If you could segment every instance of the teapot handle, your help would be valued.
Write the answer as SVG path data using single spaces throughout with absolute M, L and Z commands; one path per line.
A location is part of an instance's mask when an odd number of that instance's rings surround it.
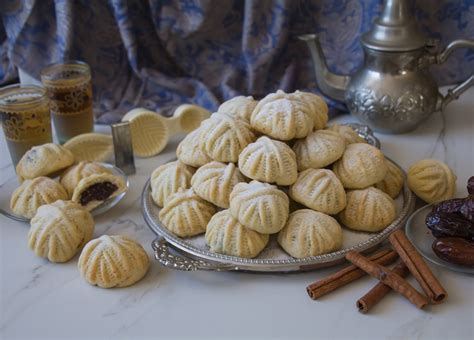
M 442 110 L 452 101 L 459 98 L 467 89 L 474 85 L 474 73 L 469 78 L 464 81 L 453 88 L 449 89 L 447 95 L 445 96 L 440 95 L 440 100 L 438 101 L 437 110 Z M 445 49 L 438 54 L 434 56 L 434 63 L 439 64 L 443 63 L 447 60 L 454 50 L 461 48 L 467 48 L 474 49 L 474 40 L 463 39 L 459 39 L 451 42 Z

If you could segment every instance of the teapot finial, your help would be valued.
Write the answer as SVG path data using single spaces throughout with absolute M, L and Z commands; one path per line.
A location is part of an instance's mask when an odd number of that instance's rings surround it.
M 380 17 L 374 23 L 372 29 L 362 36 L 362 44 L 371 49 L 385 51 L 409 51 L 418 49 L 426 45 L 427 39 L 423 32 L 420 29 L 415 19 L 413 5 L 406 0 L 386 0 Z

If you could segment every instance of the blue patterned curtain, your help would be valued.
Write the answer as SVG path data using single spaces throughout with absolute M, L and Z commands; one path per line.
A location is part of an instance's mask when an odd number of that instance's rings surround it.
M 179 104 L 189 102 L 215 110 L 220 102 L 236 95 L 243 94 L 260 97 L 279 88 L 289 91 L 300 89 L 317 91 L 309 55 L 304 44 L 296 39 L 297 34 L 318 32 L 331 69 L 340 73 L 351 73 L 361 65 L 363 56 L 358 40 L 361 33 L 368 30 L 373 20 L 381 11 L 382 0 L 214 0 L 23 0 L 1 0 L 0 50 L 0 85 L 13 81 L 17 67 L 38 79 L 41 68 L 50 63 L 70 59 L 79 59 L 91 64 L 95 97 L 95 109 L 99 122 L 108 123 L 118 120 L 129 108 L 141 106 L 166 113 Z M 441 40 L 441 46 L 456 38 L 474 37 L 474 0 L 417 0 L 416 13 L 422 27 L 432 36 Z M 474 71 L 474 53 L 467 51 L 456 51 L 448 62 L 433 69 L 441 85 L 456 82 Z M 339 103 L 334 109 L 344 109 Z

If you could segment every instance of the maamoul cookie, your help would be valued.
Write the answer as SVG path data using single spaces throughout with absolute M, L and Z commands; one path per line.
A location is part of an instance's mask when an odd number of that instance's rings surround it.
M 255 130 L 260 132 L 273 138 L 286 141 L 296 138 L 301 138 L 306 137 L 313 130 L 315 123 L 315 118 L 316 114 L 312 103 L 308 103 L 306 100 L 302 100 L 302 96 L 295 96 L 279 90 L 275 93 L 269 94 L 259 102 L 252 113 L 250 120 L 251 125 Z
M 35 215 L 37 210 L 40 206 L 54 202 L 58 200 L 68 200 L 68 194 L 61 184 L 48 177 L 38 177 L 31 180 L 25 180 L 12 194 L 10 202 L 10 209 L 16 214 L 26 218 L 30 219 Z
M 122 177 L 107 173 L 100 174 L 96 174 L 85 177 L 79 181 L 78 185 L 74 190 L 73 195 L 71 200 L 82 205 L 84 207 L 89 211 L 100 205 L 106 200 L 122 193 L 127 190 L 126 183 Z
M 293 147 L 296 157 L 299 172 L 310 168 L 314 168 L 316 169 L 325 167 L 333 163 L 341 157 L 344 152 L 346 145 L 344 138 L 334 131 L 324 130 L 318 130 L 311 133 L 303 139 L 297 140 Z
M 81 275 L 89 284 L 98 286 L 102 288 L 125 287 L 132 285 L 142 279 L 148 271 L 150 263 L 148 255 L 140 244 L 126 236 L 121 235 L 113 236 L 104 235 L 99 238 L 93 240 L 87 243 L 79 257 L 78 266 Z
M 404 179 L 404 175 L 401 169 L 396 165 L 392 162 L 386 159 L 388 169 L 387 173 L 385 177 L 382 181 L 376 183 L 374 186 L 388 194 L 388 195 L 394 199 L 398 196 L 401 191 L 403 187 Z
M 201 133 L 199 139 L 201 148 L 214 160 L 222 162 L 237 162 L 239 154 L 249 143 L 253 142 L 256 138 L 251 129 L 249 124 L 244 120 L 227 113 L 214 113 L 210 118 L 202 122 L 200 129 Z
M 345 139 L 346 143 L 346 144 L 361 143 L 367 143 L 367 142 L 364 138 L 360 137 L 356 131 L 351 127 L 347 125 L 343 125 L 335 124 L 328 127 L 327 126 L 327 130 L 330 130 L 338 133 Z
M 56 202 L 39 207 L 36 214 L 30 221 L 31 227 L 28 234 L 28 246 L 37 256 L 45 258 L 52 262 L 65 262 L 71 259 L 77 252 L 80 248 L 92 238 L 94 230 L 94 221 L 90 213 L 77 203 L 69 201 L 58 200 Z
M 159 217 L 164 226 L 174 234 L 183 237 L 187 237 L 197 235 L 205 232 L 207 224 L 216 211 L 216 208 L 210 203 L 200 197 L 191 189 L 186 190 L 181 188 L 177 192 L 169 196 L 159 214 Z
M 290 197 L 294 200 L 314 210 L 327 214 L 335 214 L 343 210 L 346 205 L 346 194 L 343 186 L 341 182 L 331 170 L 323 169 L 308 169 L 300 173 L 299 173 L 297 181 L 290 187 Z
M 179 161 L 174 161 L 162 165 L 155 169 L 151 175 L 150 181 L 152 192 L 152 199 L 158 206 L 162 207 L 167 197 L 176 192 L 177 192 L 180 187 L 186 189 L 190 187 L 194 169 L 186 165 Z
M 388 169 L 383 153 L 375 147 L 368 144 L 360 143 L 356 143 L 354 144 L 349 144 L 340 159 L 334 163 L 333 170 L 336 175 L 341 181 L 345 188 L 350 189 L 359 189 L 368 187 L 384 179 Z
M 432 203 L 452 198 L 456 189 L 456 176 L 452 170 L 443 162 L 433 159 L 425 159 L 417 162 L 409 168 L 407 179 L 409 188 L 419 197 L 427 203 Z
M 218 108 L 218 112 L 228 113 L 235 116 L 245 119 L 248 123 L 250 121 L 250 117 L 252 112 L 256 106 L 258 102 L 251 96 L 245 97 L 247 96 L 238 96 L 233 98 L 222 103 Z
M 201 147 L 203 146 L 199 142 L 199 138 L 201 130 L 198 128 L 187 135 L 178 145 L 176 153 L 178 160 L 187 165 L 195 167 L 199 167 L 212 161 L 212 160 Z
M 70 167 L 64 171 L 61 175 L 60 182 L 67 192 L 71 199 L 75 189 L 83 178 L 96 174 L 102 174 L 104 173 L 109 174 L 113 173 L 108 169 L 99 163 L 82 161 L 77 164 Z
M 294 152 L 289 146 L 282 142 L 271 139 L 263 135 L 255 142 L 248 145 L 240 154 L 238 162 L 239 168 L 244 175 L 255 180 L 270 183 L 275 183 L 279 185 L 289 185 L 295 182 L 297 177 L 297 172 L 296 157 Z
M 105 162 L 111 159 L 113 155 L 113 140 L 112 136 L 100 133 L 85 133 L 74 137 L 67 141 L 63 146 L 67 149 L 71 151 L 74 156 L 76 162 L 84 161 L 93 162 Z
M 323 98 L 315 94 L 308 92 L 303 92 L 298 90 L 291 94 L 295 97 L 307 102 L 315 113 L 315 119 L 314 130 L 319 130 L 325 128 L 328 121 L 328 107 L 326 103 Z
M 232 163 L 226 164 L 214 161 L 203 166 L 197 170 L 191 180 L 191 184 L 194 192 L 207 201 L 212 203 L 222 208 L 228 208 L 230 194 L 237 183 L 245 182 L 245 178 L 240 172 L 238 168 Z
M 279 190 L 276 186 L 256 181 L 248 183 L 240 183 L 235 186 L 230 196 L 230 211 L 233 217 L 246 227 L 261 233 L 268 234 L 278 233 L 284 226 L 287 220 L 289 212 L 289 200 L 287 196 L 283 191 Z
M 269 235 L 256 232 L 243 226 L 237 219 L 233 218 L 229 210 L 227 209 L 216 213 L 211 219 L 207 227 L 205 236 L 206 242 L 209 246 L 211 252 L 218 253 L 245 258 L 254 258 L 264 249 L 267 244 L 269 239 Z
M 339 217 L 342 223 L 348 228 L 361 231 L 376 232 L 385 228 L 393 222 L 396 217 L 396 208 L 394 200 L 389 195 L 378 189 L 373 187 L 370 187 L 365 189 L 348 191 L 346 208 L 340 213 Z
M 310 256 L 316 256 L 338 250 L 342 245 L 342 237 L 343 239 L 342 229 L 336 220 L 330 216 L 325 214 L 308 209 L 301 209 L 290 214 L 287 224 L 278 235 L 278 242 L 287 253 L 296 258 L 302 258 Z
M 49 143 L 33 147 L 23 155 L 16 167 L 16 173 L 23 179 L 31 179 L 42 176 L 52 175 L 58 171 L 68 167 L 74 163 L 74 156 L 69 150 L 60 145 L 50 143 Z

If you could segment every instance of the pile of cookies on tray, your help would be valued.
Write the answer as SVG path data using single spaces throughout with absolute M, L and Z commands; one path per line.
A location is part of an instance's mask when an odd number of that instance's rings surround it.
M 142 246 L 124 235 L 111 236 L 105 235 L 93 240 L 95 224 L 91 211 L 108 199 L 124 192 L 127 188 L 124 178 L 115 174 L 100 163 L 82 161 L 76 164 L 74 155 L 66 148 L 60 145 L 49 143 L 34 147 L 25 153 L 15 168 L 22 184 L 12 194 L 10 204 L 12 211 L 16 214 L 30 220 L 30 229 L 28 235 L 28 246 L 37 256 L 45 258 L 52 262 L 68 262 L 84 247 L 79 258 L 78 268 L 85 280 L 91 284 L 106 288 L 128 286 L 140 280 L 148 270 L 149 264 L 148 256 Z M 59 180 L 53 179 L 59 176 Z
M 278 234 L 278 243 L 291 256 L 298 258 L 323 254 L 338 250 L 342 245 L 343 227 L 366 232 L 377 232 L 391 224 L 396 217 L 395 197 L 399 196 L 404 180 L 403 172 L 385 157 L 380 150 L 370 145 L 349 126 L 334 125 L 327 127 L 328 107 L 322 98 L 314 94 L 300 91 L 286 93 L 280 90 L 267 96 L 258 102 L 251 97 L 237 97 L 223 103 L 215 114 L 201 123 L 200 127 L 186 136 L 177 148 L 177 160 L 163 165 L 154 170 L 151 176 L 152 199 L 161 208 L 159 218 L 165 227 L 179 237 L 190 237 L 204 233 L 206 241 L 212 252 L 247 258 L 256 257 L 266 247 L 270 234 Z

